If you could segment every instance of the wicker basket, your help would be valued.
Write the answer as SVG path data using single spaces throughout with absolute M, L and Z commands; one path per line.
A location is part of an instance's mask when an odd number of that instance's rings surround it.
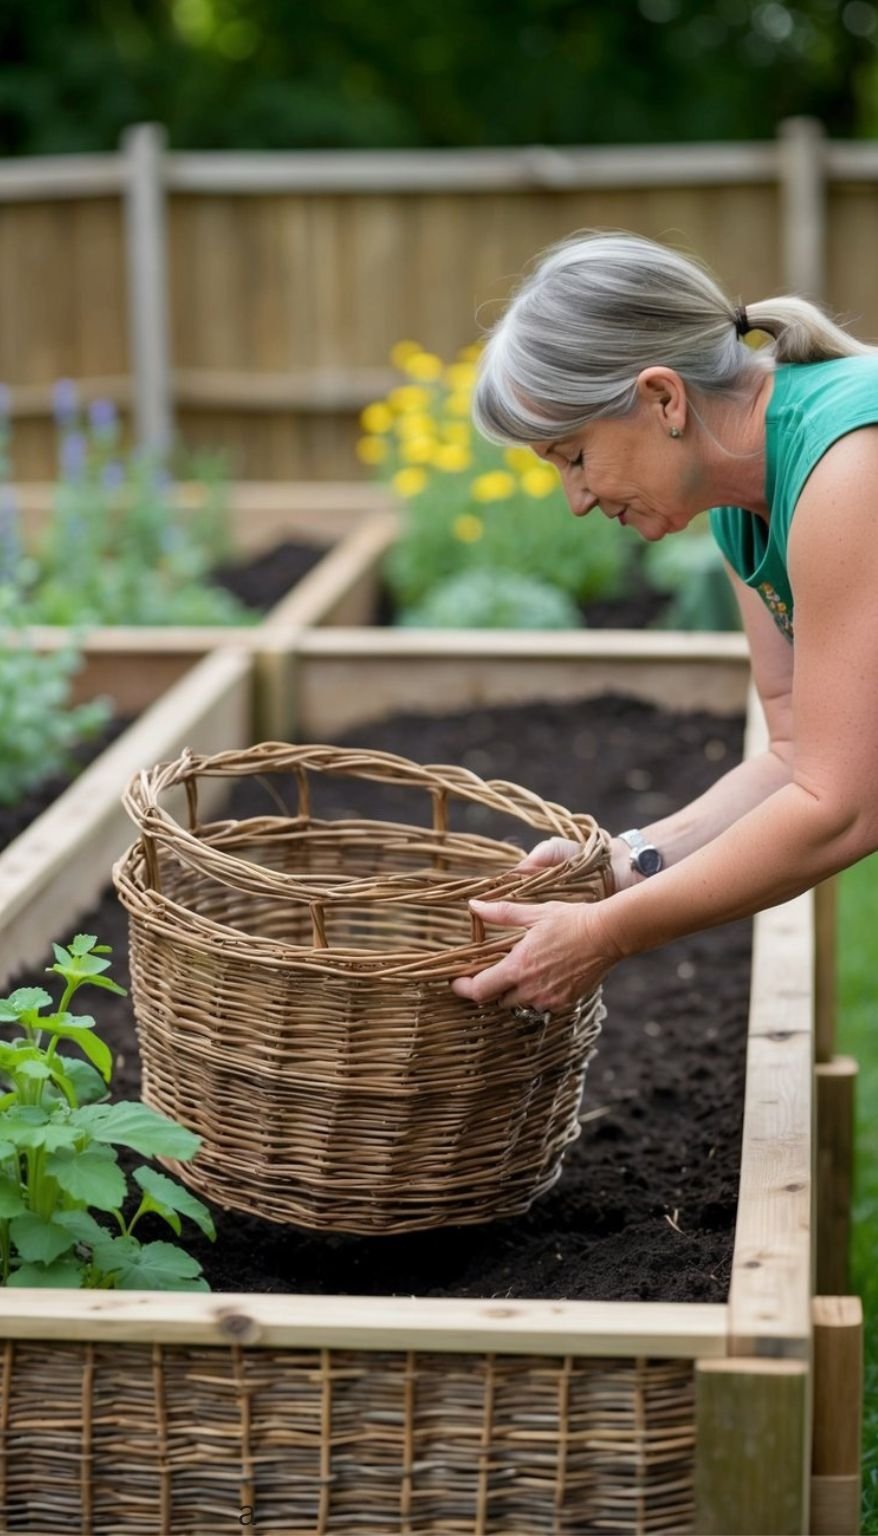
M 565 1149 L 576 1136 L 584 1072 L 604 1015 L 599 991 L 535 1026 L 498 1004 L 478 1006 L 455 996 L 448 983 L 497 960 L 520 936 L 508 930 L 487 939 L 466 901 L 489 893 L 522 900 L 594 900 L 609 890 L 609 838 L 588 815 L 574 815 L 517 786 L 452 767 L 424 767 L 385 753 L 271 743 L 207 758 L 190 753 L 138 775 L 124 799 L 141 836 L 113 869 L 117 890 L 130 915 L 132 987 L 143 1065 L 143 1099 L 204 1138 L 196 1160 L 174 1171 L 193 1188 L 219 1205 L 316 1229 L 383 1234 L 487 1220 L 522 1212 L 556 1181 Z M 432 798 L 432 828 L 382 821 L 313 819 L 308 776 L 343 775 L 410 787 Z M 298 785 L 298 814 L 198 824 L 198 779 L 292 772 Z M 539 831 L 580 840 L 583 850 L 563 865 L 523 874 L 514 869 L 521 851 L 509 843 L 448 828 L 448 807 L 453 800 L 473 802 Z M 166 790 L 186 786 L 188 830 L 159 802 Z

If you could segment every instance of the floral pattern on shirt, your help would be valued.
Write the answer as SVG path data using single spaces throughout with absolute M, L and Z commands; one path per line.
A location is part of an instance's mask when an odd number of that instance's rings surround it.
M 770 583 L 762 582 L 758 589 L 765 603 L 769 609 L 778 627 L 788 640 L 792 641 L 794 635 L 792 611 L 791 606 L 784 601 Z

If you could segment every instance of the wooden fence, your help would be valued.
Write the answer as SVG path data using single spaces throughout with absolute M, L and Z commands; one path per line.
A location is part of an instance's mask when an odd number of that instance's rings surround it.
M 85 398 L 104 395 L 117 401 L 140 442 L 162 444 L 176 431 L 190 445 L 223 445 L 239 478 L 342 478 L 359 472 L 354 452 L 357 410 L 392 384 L 388 349 L 403 336 L 448 356 L 495 314 L 522 267 L 541 248 L 578 227 L 612 227 L 642 232 L 698 252 L 744 302 L 789 289 L 823 299 L 865 338 L 878 337 L 878 266 L 872 258 L 878 226 L 878 143 L 829 143 L 812 119 L 783 123 L 777 142 L 636 148 L 241 154 L 165 153 L 161 129 L 145 124 L 128 131 L 119 154 L 0 162 L 0 274 L 4 322 L 0 330 L 0 378 L 11 387 L 14 478 L 43 480 L 53 473 L 52 381 L 77 378 Z

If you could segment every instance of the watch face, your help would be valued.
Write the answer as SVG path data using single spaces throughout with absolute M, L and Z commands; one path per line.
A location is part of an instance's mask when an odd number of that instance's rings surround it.
M 662 869 L 663 861 L 660 851 L 652 845 L 646 845 L 637 851 L 636 862 L 639 871 L 646 876 L 654 875 Z

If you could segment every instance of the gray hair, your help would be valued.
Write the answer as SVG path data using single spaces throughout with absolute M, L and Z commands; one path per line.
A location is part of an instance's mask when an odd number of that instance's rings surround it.
M 585 232 L 552 248 L 520 287 L 489 339 L 481 361 L 473 408 L 475 426 L 493 442 L 529 443 L 565 437 L 596 418 L 625 415 L 635 407 L 637 375 L 646 367 L 660 365 L 676 370 L 690 390 L 704 394 L 735 394 L 773 363 L 805 363 L 877 351 L 853 338 L 807 300 L 787 295 L 746 305 L 748 328 L 768 334 L 774 343 L 757 351 L 745 345 L 738 333 L 736 308 L 698 261 L 646 238 L 624 233 Z

